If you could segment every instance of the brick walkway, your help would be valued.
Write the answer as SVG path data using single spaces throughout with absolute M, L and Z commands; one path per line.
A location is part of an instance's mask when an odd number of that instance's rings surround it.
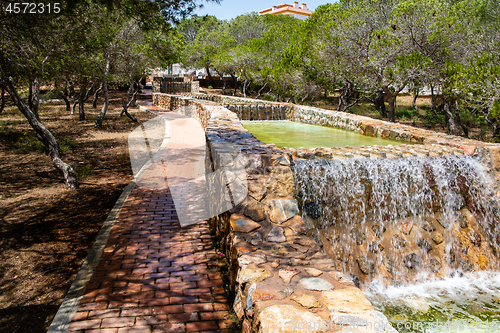
M 180 227 L 172 197 L 167 185 L 167 190 L 150 190 L 140 182 L 147 183 L 148 179 L 157 175 L 146 172 L 127 199 L 111 232 L 107 245 L 69 327 L 69 331 L 85 333 L 168 332 L 230 332 L 234 331 L 219 269 L 207 221 L 183 228 Z

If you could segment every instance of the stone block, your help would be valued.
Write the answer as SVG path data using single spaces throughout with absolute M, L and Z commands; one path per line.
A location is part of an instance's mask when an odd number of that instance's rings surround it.
M 258 315 L 253 326 L 254 332 L 263 333 L 306 333 L 321 332 L 320 324 L 323 318 L 306 310 L 290 305 L 283 304 L 281 305 L 274 305 L 264 308 Z M 313 327 L 314 323 L 318 323 L 317 328 Z
M 265 269 L 257 268 L 243 267 L 238 273 L 238 275 L 235 281 L 241 284 L 248 282 L 258 282 L 266 279 L 273 275 L 268 271 Z
M 249 198 L 247 198 L 244 213 L 245 216 L 249 217 L 253 220 L 259 222 L 257 221 L 261 221 L 265 219 L 265 206 L 257 201 Z
M 346 287 L 348 288 L 326 291 L 322 292 L 321 296 L 324 303 L 330 311 L 335 312 L 347 313 L 354 314 L 358 314 L 373 310 L 372 304 L 367 300 L 365 296 L 361 290 L 355 287 Z
M 280 224 L 286 221 L 299 214 L 299 211 L 297 201 L 294 199 L 276 199 L 267 201 L 268 215 L 269 219 L 271 222 Z
M 261 227 L 261 225 L 253 221 L 248 219 L 240 218 L 236 215 L 233 215 L 230 220 L 231 229 L 232 231 L 237 232 L 248 233 L 257 229 Z

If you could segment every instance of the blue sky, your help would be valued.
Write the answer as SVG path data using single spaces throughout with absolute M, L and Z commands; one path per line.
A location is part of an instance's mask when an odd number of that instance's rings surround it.
M 204 8 L 194 13 L 200 16 L 207 15 L 212 15 L 221 20 L 228 20 L 243 14 L 253 12 L 253 11 L 258 12 L 265 9 L 282 3 L 293 4 L 294 1 L 278 0 L 272 1 L 274 0 L 221 0 L 220 4 L 203 2 Z M 304 1 L 298 1 L 300 6 L 305 2 L 307 6 L 312 12 L 317 7 L 323 4 L 335 2 L 334 0 L 306 0 Z

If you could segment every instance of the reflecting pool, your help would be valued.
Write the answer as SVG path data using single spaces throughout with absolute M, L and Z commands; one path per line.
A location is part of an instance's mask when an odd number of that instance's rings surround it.
M 351 147 L 381 145 L 379 146 L 410 144 L 409 142 L 384 139 L 376 137 L 366 136 L 355 132 L 328 127 L 287 121 L 241 121 L 242 125 L 258 139 L 263 142 L 269 144 L 275 144 L 280 147 L 299 148 L 335 147 L 352 146 Z

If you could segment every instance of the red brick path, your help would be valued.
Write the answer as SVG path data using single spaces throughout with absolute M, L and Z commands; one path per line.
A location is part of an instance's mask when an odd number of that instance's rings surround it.
M 185 228 L 180 228 L 172 198 L 168 190 L 149 190 L 136 186 L 125 203 L 113 228 L 107 245 L 69 328 L 71 332 L 99 333 L 154 332 L 233 332 L 226 299 L 208 226 L 207 221 Z

